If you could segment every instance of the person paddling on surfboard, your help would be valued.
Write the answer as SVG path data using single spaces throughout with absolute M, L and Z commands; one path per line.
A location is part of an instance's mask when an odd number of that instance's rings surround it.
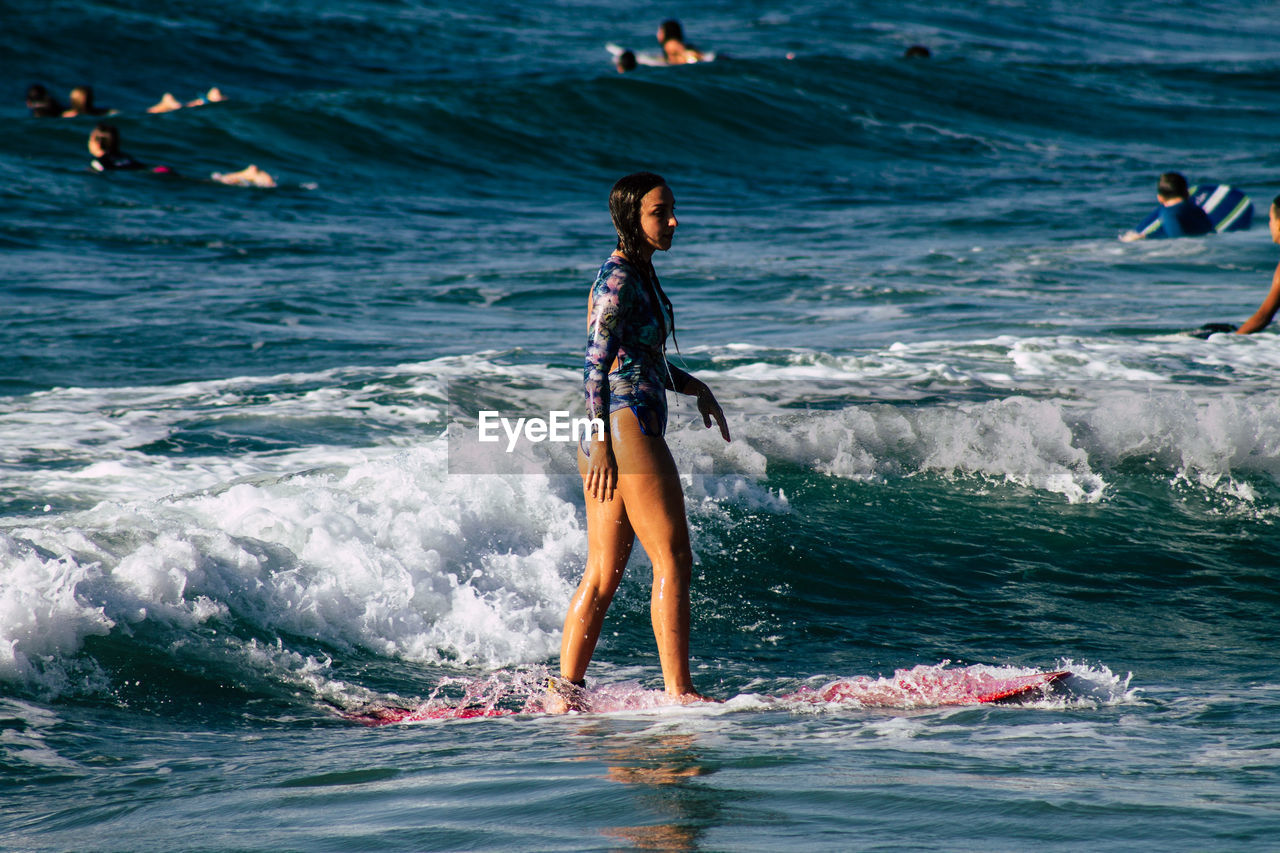
M 662 47 L 667 64 L 688 64 L 708 60 L 708 56 L 701 51 L 685 43 L 682 25 L 677 19 L 667 19 L 660 24 L 656 36 L 659 43 Z
M 1159 218 L 1165 236 L 1171 238 L 1209 234 L 1215 231 L 1214 225 L 1206 213 L 1191 200 L 1186 178 L 1178 172 L 1169 172 L 1161 175 L 1158 182 L 1157 193 Z M 1144 239 L 1143 234 L 1135 230 L 1130 230 L 1121 235 L 1120 240 L 1127 242 Z
M 176 176 L 177 172 L 165 165 L 149 167 L 120 151 L 120 132 L 114 125 L 103 123 L 95 127 L 88 140 L 88 148 L 94 158 L 89 166 L 96 171 L 101 172 L 147 170 L 157 174 Z M 252 164 L 240 171 L 228 173 L 214 173 L 210 176 L 212 180 L 229 185 L 271 188 L 277 186 L 275 178 Z
M 618 237 L 617 248 L 602 266 L 589 294 L 584 386 L 588 415 L 607 424 L 602 438 L 582 442 L 577 453 L 587 513 L 588 555 L 583 577 L 570 603 L 563 630 L 559 678 L 550 678 L 548 711 L 586 710 L 585 675 L 601 631 L 605 614 L 617 590 L 637 536 L 653 564 L 651 615 L 667 695 L 684 702 L 708 700 L 693 687 L 689 665 L 691 549 L 679 475 L 665 440 L 668 389 L 693 397 L 708 429 L 714 419 L 726 443 L 731 439 L 724 413 L 706 384 L 667 361 L 664 342 L 674 328 L 673 311 L 650 260 L 655 251 L 668 251 L 677 225 L 674 196 L 662 177 L 647 171 L 622 177 L 612 188 L 608 205 Z
M 171 174 L 172 170 L 165 166 L 148 167 L 120 150 L 120 135 L 116 126 L 110 124 L 102 123 L 96 126 L 89 136 L 87 146 L 94 159 L 89 166 L 97 172 L 147 170 L 162 174 Z
M 1255 313 L 1234 332 L 1238 334 L 1248 334 L 1260 331 L 1269 325 L 1280 307 L 1280 264 L 1278 264 L 1273 276 L 1271 287 L 1265 299 Z M 1269 214 L 1269 230 L 1274 243 L 1280 244 L 1280 194 L 1271 203 Z

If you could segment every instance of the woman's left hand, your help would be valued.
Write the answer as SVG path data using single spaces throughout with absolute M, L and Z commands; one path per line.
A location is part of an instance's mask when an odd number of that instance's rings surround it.
M 726 442 L 730 442 L 730 434 L 724 414 L 709 387 L 699 379 L 698 383 L 699 387 L 696 391 L 698 411 L 702 414 L 706 428 L 711 428 L 713 417 L 718 425 L 722 436 Z

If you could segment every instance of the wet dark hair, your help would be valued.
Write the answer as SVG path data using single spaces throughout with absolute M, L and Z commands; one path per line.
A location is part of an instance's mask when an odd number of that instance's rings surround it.
M 120 135 L 117 127 L 107 123 L 99 123 L 91 133 L 91 139 L 97 139 L 103 146 L 106 150 L 106 154 L 113 154 L 118 153 L 120 144 Z
M 49 95 L 47 88 L 40 84 L 31 84 L 27 90 L 26 97 L 28 101 L 42 101 L 48 99 Z
M 1184 199 L 1189 197 L 1188 185 L 1184 176 L 1176 171 L 1160 174 L 1157 190 L 1157 195 L 1162 199 Z
M 907 48 L 904 54 L 905 58 L 927 58 L 931 57 L 931 52 L 926 46 L 916 44 Z
M 623 72 L 634 70 L 637 66 L 637 59 L 633 51 L 629 50 L 625 50 L 617 57 L 617 68 Z
M 645 171 L 624 176 L 614 184 L 609 197 L 610 214 L 618 236 L 617 249 L 640 272 L 650 290 L 650 296 L 666 310 L 666 316 L 658 312 L 664 338 L 669 333 L 674 336 L 675 328 L 673 306 L 662 289 L 656 272 L 644 249 L 647 242 L 640 223 L 641 215 L 641 200 L 653 189 L 667 186 L 665 180 L 657 174 Z M 667 316 L 671 317 L 671 328 L 667 329 Z
M 670 40 L 674 39 L 682 41 L 684 37 L 681 23 L 675 19 L 667 19 L 661 23 L 660 28 L 663 33 L 663 43 Z

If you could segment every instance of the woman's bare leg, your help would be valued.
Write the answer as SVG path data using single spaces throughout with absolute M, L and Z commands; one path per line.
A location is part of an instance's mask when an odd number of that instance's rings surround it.
M 563 628 L 560 661 L 561 676 L 574 682 L 582 680 L 595 649 L 607 610 L 619 585 L 635 539 L 623 501 L 616 496 L 612 501 L 600 501 L 586 491 L 584 482 L 588 536 L 588 558 L 583 577 L 570 603 Z M 579 468 L 585 472 L 586 458 L 579 449 Z
M 692 557 L 682 491 L 674 461 L 663 437 L 643 435 L 633 413 L 622 409 L 612 417 L 612 447 L 618 467 L 617 495 L 623 505 L 631 527 L 653 564 L 651 616 L 667 693 L 674 696 L 699 697 L 692 682 L 689 666 L 690 607 L 689 602 Z

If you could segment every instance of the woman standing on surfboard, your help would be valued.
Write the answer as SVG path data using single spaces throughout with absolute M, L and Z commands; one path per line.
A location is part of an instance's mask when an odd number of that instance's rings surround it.
M 584 383 L 588 414 L 606 423 L 604 438 L 582 443 L 577 454 L 586 504 L 589 550 L 583 578 L 570 604 L 563 631 L 559 679 L 551 679 L 552 696 L 566 711 L 585 708 L 581 688 L 608 609 L 619 584 L 637 536 L 653 564 L 651 615 L 667 694 L 686 702 L 704 699 L 694 688 L 689 671 L 689 592 L 692 557 L 682 492 L 675 464 L 664 438 L 667 418 L 666 389 L 695 397 L 707 428 L 715 420 L 725 441 L 731 439 L 723 412 L 706 384 L 667 362 L 664 342 L 674 328 L 673 311 L 650 261 L 655 250 L 668 251 L 677 223 L 672 192 L 660 176 L 645 171 L 623 177 L 613 187 L 608 205 L 618 237 L 617 248 L 602 266 L 590 292 Z

